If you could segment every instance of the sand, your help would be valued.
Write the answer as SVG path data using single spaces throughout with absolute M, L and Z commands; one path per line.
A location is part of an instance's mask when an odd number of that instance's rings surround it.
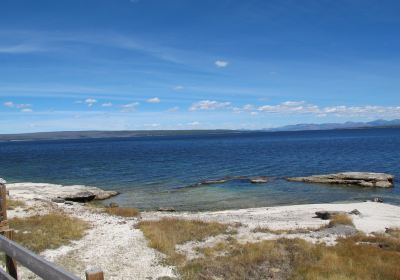
M 11 198 L 24 201 L 35 210 L 28 212 L 18 209 L 9 211 L 9 217 L 38 214 L 43 213 L 57 207 L 69 214 L 89 222 L 93 226 L 82 239 L 71 244 L 54 250 L 47 250 L 40 255 L 62 266 L 82 277 L 85 270 L 94 267 L 100 267 L 105 273 L 107 279 L 156 279 L 160 277 L 175 277 L 174 268 L 163 264 L 163 255 L 148 246 L 147 242 L 140 230 L 135 228 L 139 220 L 138 218 L 119 218 L 103 213 L 98 209 L 82 204 L 76 203 L 69 205 L 51 202 L 52 197 L 57 196 L 57 191 L 63 191 L 64 187 L 59 185 L 22 183 L 24 184 L 7 184 Z M 142 220 L 154 220 L 166 217 L 170 217 L 227 223 L 235 226 L 238 232 L 233 237 L 240 242 L 256 242 L 260 240 L 275 239 L 284 236 L 288 238 L 299 237 L 314 242 L 324 242 L 328 244 L 334 244 L 337 238 L 347 234 L 346 229 L 305 233 L 287 234 L 278 235 L 270 233 L 254 232 L 256 227 L 275 229 L 317 228 L 329 222 L 314 217 L 316 211 L 324 210 L 349 212 L 357 208 L 361 215 L 351 215 L 356 229 L 367 234 L 374 232 L 383 232 L 387 228 L 400 228 L 400 207 L 384 203 L 368 202 L 324 204 L 315 204 L 257 208 L 195 213 L 189 212 L 166 213 L 162 212 L 145 212 L 140 215 Z M 190 258 L 198 257 L 197 252 L 194 248 L 199 246 L 204 247 L 211 246 L 226 239 L 227 236 L 221 235 L 199 242 L 190 242 L 176 247 L 179 251 L 184 253 Z M 80 186 L 77 190 L 81 191 L 84 186 Z M 69 191 L 75 188 L 67 187 Z M 48 194 L 47 189 L 52 189 Z

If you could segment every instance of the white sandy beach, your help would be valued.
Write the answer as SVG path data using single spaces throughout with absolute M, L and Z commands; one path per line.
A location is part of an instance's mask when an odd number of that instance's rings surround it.
M 189 212 L 177 212 L 173 213 L 157 212 L 143 212 L 140 218 L 120 218 L 108 215 L 95 208 L 79 203 L 68 204 L 51 202 L 52 198 L 57 197 L 60 192 L 88 190 L 85 186 L 66 187 L 59 185 L 23 183 L 21 184 L 7 184 L 10 198 L 25 201 L 28 205 L 33 206 L 35 210 L 27 212 L 17 209 L 9 211 L 9 217 L 40 214 L 58 208 L 73 216 L 80 218 L 90 223 L 92 227 L 82 239 L 71 244 L 54 250 L 48 250 L 42 253 L 45 258 L 61 265 L 82 277 L 85 270 L 92 267 L 101 267 L 106 275 L 106 279 L 156 279 L 163 276 L 174 277 L 174 268 L 162 264 L 163 255 L 147 246 L 147 242 L 140 230 L 135 228 L 140 219 L 149 220 L 171 217 L 236 224 L 237 232 L 234 237 L 240 242 L 254 242 L 267 239 L 274 239 L 283 236 L 270 233 L 253 232 L 256 227 L 266 227 L 273 229 L 317 228 L 329 222 L 314 217 L 316 211 L 324 210 L 349 212 L 355 209 L 359 211 L 360 215 L 351 215 L 356 229 L 365 233 L 385 231 L 386 228 L 400 228 L 400 207 L 383 203 L 367 202 L 332 204 L 315 204 L 257 208 L 195 213 Z M 319 233 L 311 232 L 298 234 L 282 234 L 289 238 L 299 237 L 314 242 L 325 242 L 332 245 L 341 232 L 325 232 Z M 177 249 L 192 258 L 196 257 L 195 247 L 201 246 L 205 247 L 213 245 L 227 237 L 222 235 L 213 237 L 201 242 L 191 242 L 181 245 Z

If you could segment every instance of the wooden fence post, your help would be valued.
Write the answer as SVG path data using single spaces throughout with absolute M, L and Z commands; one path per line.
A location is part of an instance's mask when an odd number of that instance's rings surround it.
M 17 267 L 16 262 L 13 258 L 7 255 L 6 256 L 6 269 L 10 276 L 11 276 L 16 279 L 18 279 Z M 5 237 L 6 237 L 11 240 L 13 240 L 13 236 L 14 232 L 11 228 L 10 230 L 8 230 L 3 233 Z
M 4 235 L 6 237 L 11 240 L 13 240 L 13 230 L 10 230 L 8 225 L 7 216 L 7 192 L 5 184 L 3 182 L 0 182 L 0 216 L 1 214 L 0 221 L 0 234 Z M 11 257 L 7 255 L 5 257 L 6 269 L 9 275 L 16 279 L 18 279 L 17 272 L 17 266 L 15 260 Z
M 2 222 L 7 220 L 7 192 L 6 187 L 4 184 L 0 183 L 0 194 L 1 216 L 1 220 Z
M 94 269 L 87 270 L 85 274 L 86 274 L 86 280 L 104 280 L 104 275 L 103 271 L 97 268 L 92 268 Z

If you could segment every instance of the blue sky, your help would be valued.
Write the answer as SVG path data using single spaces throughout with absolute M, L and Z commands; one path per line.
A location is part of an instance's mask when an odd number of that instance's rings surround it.
M 232 128 L 258 129 L 305 122 L 320 123 L 400 118 L 400 1 L 336 0 L 205 1 L 173 0 L 1 0 L 0 5 L 0 133 L 70 130 L 177 129 L 199 129 Z

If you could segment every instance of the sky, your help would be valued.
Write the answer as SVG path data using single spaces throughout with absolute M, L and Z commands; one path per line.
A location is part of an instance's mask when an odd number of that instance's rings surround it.
M 0 133 L 77 130 L 216 129 L 259 129 L 299 123 L 318 123 L 400 118 L 400 2 L 384 0 L 265 0 L 259 1 L 205 0 L 0 0 Z

